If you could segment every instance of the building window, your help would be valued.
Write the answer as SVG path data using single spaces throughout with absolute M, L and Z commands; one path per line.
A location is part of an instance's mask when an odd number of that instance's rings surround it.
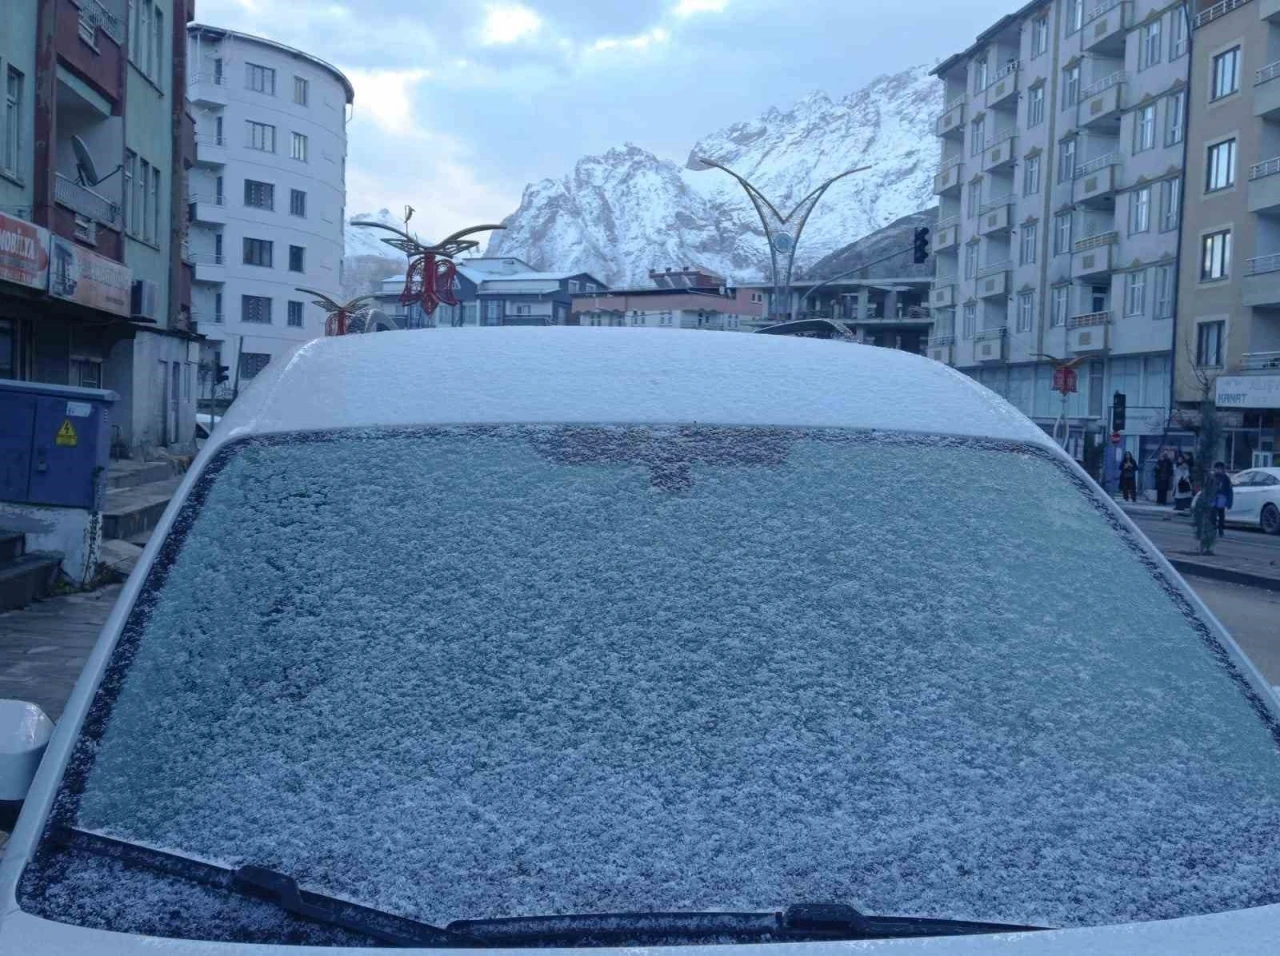
M 1165 145 L 1169 146 L 1181 143 L 1184 135 L 1185 122 L 1184 118 L 1185 108 L 1185 91 L 1180 91 L 1166 99 L 1166 126 Z
M 1026 157 L 1024 164 L 1024 195 L 1034 195 L 1040 191 L 1040 177 L 1041 159 L 1040 155 Z
M 974 94 L 982 93 L 986 88 L 988 84 L 988 60 L 986 56 L 974 60 Z
M 963 306 L 962 320 L 962 338 L 967 340 L 973 338 L 976 330 L 976 305 L 972 303 L 968 303 Z
M 1054 218 L 1054 254 L 1059 255 L 1071 252 L 1072 246 L 1072 215 L 1069 211 L 1056 214 Z
M 985 145 L 985 116 L 979 116 L 971 122 L 971 155 L 977 155 L 983 152 Z
M 246 62 L 246 89 L 274 96 L 275 92 L 275 80 L 276 74 L 274 69 L 252 63 Z
M 149 239 L 153 244 L 159 244 L 162 235 L 161 228 L 161 172 L 159 168 L 153 166 L 151 170 L 151 179 L 150 184 L 151 194 L 150 208 Z
M 1039 16 L 1032 20 L 1031 45 L 1031 56 L 1035 57 L 1047 53 L 1049 25 L 1047 16 Z
M 1068 35 L 1080 30 L 1083 25 L 1083 18 L 1084 0 L 1067 0 L 1067 31 Z
M 0 168 L 16 178 L 20 175 L 22 151 L 22 98 L 24 83 L 24 74 L 11 66 L 7 68 L 5 107 L 2 152 L 0 156 Z
M 163 75 L 165 40 L 164 13 L 154 0 L 130 0 L 127 14 L 129 41 L 128 59 L 146 76 L 159 86 Z
M 305 248 L 301 246 L 289 245 L 289 271 L 302 273 L 305 272 Z
M 1125 306 L 1124 315 L 1129 316 L 1136 316 L 1145 314 L 1146 270 L 1127 273 L 1125 277 Z
M 1041 124 L 1044 119 L 1044 113 L 1045 89 L 1043 84 L 1030 89 L 1028 93 L 1028 111 L 1027 124 L 1028 128 L 1033 128 Z
M 134 210 L 134 203 L 137 177 L 138 173 L 138 158 L 136 153 L 131 150 L 126 150 L 122 174 L 123 180 L 122 187 L 123 191 L 122 198 L 126 232 L 130 235 L 136 235 L 139 223 L 137 214 Z
M 308 141 L 306 136 L 299 133 L 293 132 L 291 142 L 291 157 L 295 160 L 306 162 L 308 157 Z
M 1202 367 L 1221 367 L 1223 363 L 1223 341 L 1225 321 L 1220 320 L 1198 323 L 1197 330 L 1196 365 Z
M 140 211 L 140 225 L 137 234 L 144 242 L 153 242 L 152 226 L 154 219 L 152 205 L 153 191 L 151 185 L 152 177 L 156 171 L 146 160 L 140 160 L 140 167 L 141 172 L 139 186 L 141 194 Z
M 256 181 L 245 179 L 244 184 L 244 206 L 274 210 L 274 184 Z
M 309 80 L 295 75 L 293 98 L 294 103 L 301 106 L 308 106 L 309 102 Z
M 291 189 L 290 198 L 290 214 L 296 216 L 306 218 L 306 192 L 298 189 Z
M 1207 281 L 1227 278 L 1230 273 L 1232 237 L 1230 230 L 1223 230 L 1202 236 L 1201 281 Z
M 1069 286 L 1062 285 L 1053 287 L 1051 294 L 1050 327 L 1060 327 L 1066 324 L 1069 302 Z
M 976 278 L 978 247 L 976 243 L 971 243 L 965 246 L 964 263 L 964 275 L 966 279 L 972 279 Z
M 245 237 L 243 241 L 243 264 L 270 268 L 273 264 L 273 241 Z
M 246 120 L 247 148 L 272 153 L 276 152 L 276 128 L 272 125 Z
M 1174 268 L 1170 263 L 1155 267 L 1154 291 L 1155 319 L 1172 319 L 1173 309 L 1174 283 L 1176 274 Z
M 1130 210 L 1129 231 L 1130 235 L 1150 231 L 1151 186 L 1145 186 L 1130 193 Z
M 270 353 L 259 353 L 241 352 L 239 359 L 239 375 L 242 380 L 250 380 L 263 371 L 270 362 Z
M 249 295 L 241 295 L 241 321 L 248 323 L 271 324 L 271 310 L 272 300 L 268 297 Z
M 1236 143 L 1235 138 L 1209 146 L 1207 151 L 1205 192 L 1212 192 L 1234 186 L 1234 172 Z
M 520 316 L 528 316 L 532 314 L 532 309 L 530 304 L 518 304 L 513 307 L 514 314 Z
M 1077 64 L 1062 70 L 1062 77 L 1063 89 L 1061 106 L 1063 110 L 1076 106 L 1079 100 L 1081 66 Z
M 1020 264 L 1032 264 L 1036 262 L 1036 257 L 1038 233 L 1038 223 L 1033 222 L 1024 224 L 1021 228 L 1020 249 Z
M 1175 59 L 1187 53 L 1189 28 L 1187 6 L 1183 4 L 1175 9 L 1172 14 L 1171 46 L 1170 59 Z
M 1034 292 L 1025 291 L 1018 294 L 1017 308 L 1016 331 L 1020 333 L 1030 331 L 1033 323 L 1034 305 Z
M 970 182 L 968 189 L 968 211 L 970 218 L 977 217 L 981 202 L 981 181 Z
M 1210 90 L 1210 100 L 1216 100 L 1239 91 L 1239 72 L 1241 48 L 1237 46 L 1225 52 L 1213 57 Z
M 1137 153 L 1154 148 L 1156 144 L 1156 103 L 1151 103 L 1136 111 L 1135 116 L 1134 141 L 1133 152 Z
M 214 295 L 214 307 L 213 322 L 221 325 L 224 321 L 223 301 L 223 292 L 216 292 Z
M 1069 182 L 1074 179 L 1075 172 L 1077 143 L 1075 137 L 1060 141 L 1058 148 L 1057 182 L 1062 183 Z
M 1140 31 L 1140 37 L 1138 67 L 1142 70 L 1161 62 L 1162 46 L 1162 19 L 1155 19 L 1143 26 Z
M 1167 232 L 1176 231 L 1179 226 L 1181 183 L 1180 179 L 1165 179 L 1160 184 L 1160 232 Z
M 303 312 L 304 306 L 303 302 L 290 300 L 287 304 L 287 326 L 299 328 L 303 327 Z

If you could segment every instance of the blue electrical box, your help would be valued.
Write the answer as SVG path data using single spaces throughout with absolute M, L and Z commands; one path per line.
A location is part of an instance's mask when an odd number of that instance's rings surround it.
M 0 379 L 0 501 L 101 510 L 105 492 L 111 433 L 111 408 L 118 398 L 115 391 Z

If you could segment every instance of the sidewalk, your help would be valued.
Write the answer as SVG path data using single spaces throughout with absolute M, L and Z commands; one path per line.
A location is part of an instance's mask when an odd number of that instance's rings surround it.
M 1173 566 L 1183 574 L 1200 576 L 1247 586 L 1280 591 L 1280 538 L 1239 527 L 1228 526 L 1226 534 L 1215 541 L 1213 555 L 1200 555 L 1189 514 L 1174 512 L 1172 508 L 1153 505 L 1118 502 L 1124 511 L 1132 517 L 1146 535 L 1164 554 Z

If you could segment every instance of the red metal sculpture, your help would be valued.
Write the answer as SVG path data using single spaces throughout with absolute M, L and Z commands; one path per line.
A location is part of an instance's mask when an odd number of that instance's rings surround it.
M 297 291 L 316 296 L 314 303 L 327 313 L 326 336 L 347 335 L 351 317 L 360 311 L 365 302 L 373 300 L 376 296 L 370 295 L 361 296 L 342 304 L 317 291 L 296 286 Z
M 501 225 L 481 225 L 456 232 L 435 245 L 425 245 L 408 232 L 383 223 L 364 221 L 351 221 L 352 226 L 378 228 L 393 233 L 394 238 L 383 238 L 383 242 L 405 253 L 409 258 L 405 284 L 399 301 L 405 305 L 417 302 L 429 317 L 440 304 L 457 305 L 455 283 L 457 271 L 452 259 L 461 253 L 478 247 L 478 241 L 464 238 L 475 233 L 506 228 Z

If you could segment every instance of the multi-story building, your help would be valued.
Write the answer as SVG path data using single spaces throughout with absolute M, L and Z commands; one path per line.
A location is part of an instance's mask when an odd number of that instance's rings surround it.
M 793 281 L 789 314 L 799 319 L 832 319 L 849 328 L 861 343 L 920 353 L 928 340 L 933 320 L 928 305 L 930 280 L 921 277 L 884 275 L 876 278 L 844 278 L 833 281 L 816 279 Z M 754 290 L 763 286 L 748 286 Z
M 335 67 L 312 55 L 269 40 L 196 23 L 188 27 L 189 97 L 196 111 L 196 163 L 189 176 L 190 255 L 194 268 L 193 315 L 212 344 L 210 363 L 230 366 L 233 387 L 253 377 L 273 359 L 299 343 L 324 335 L 326 314 L 302 288 L 312 289 L 336 300 L 340 297 L 345 201 L 346 125 L 355 93 L 349 80 Z
M 650 272 L 651 287 L 608 289 L 585 289 L 574 295 L 572 323 L 585 326 L 664 327 L 732 331 L 749 331 L 764 322 L 766 295 L 761 288 L 729 287 L 721 276 L 688 266 L 680 269 L 667 268 Z
M 1070 448 L 1081 451 L 1083 435 L 1107 430 L 1112 394 L 1124 392 L 1129 410 L 1123 444 L 1147 460 L 1167 437 L 1186 107 L 1189 25 L 1185 4 L 1163 0 L 1107 0 L 1089 8 L 1084 0 L 1036 0 L 982 32 L 972 46 L 942 63 L 934 72 L 945 86 L 945 110 L 935 121 L 942 156 L 934 187 L 941 203 L 933 243 L 938 266 L 930 302 L 936 320 L 928 354 L 951 363 L 1005 396 L 1048 429 L 1064 411 L 1061 397 L 1051 390 L 1056 361 L 1077 360 L 1079 390 L 1066 401 Z
M 159 446 L 189 445 L 193 437 L 196 336 L 190 324 L 181 254 L 184 224 L 172 215 L 172 191 L 194 145 L 186 118 L 183 75 L 185 46 L 174 42 L 188 19 L 190 0 L 12 0 L 0 5 L 0 69 L 6 94 L 0 143 L 0 231 L 8 253 L 17 253 L 0 272 L 0 376 L 111 389 L 119 395 L 112 421 L 115 454 L 145 453 Z
M 1176 399 L 1193 425 L 1197 420 L 1197 405 L 1215 400 L 1226 433 L 1222 455 L 1233 470 L 1276 460 L 1280 447 L 1280 5 L 1276 0 L 1200 2 L 1194 12 L 1187 160 L 1187 199 L 1183 218 L 1176 382 Z

